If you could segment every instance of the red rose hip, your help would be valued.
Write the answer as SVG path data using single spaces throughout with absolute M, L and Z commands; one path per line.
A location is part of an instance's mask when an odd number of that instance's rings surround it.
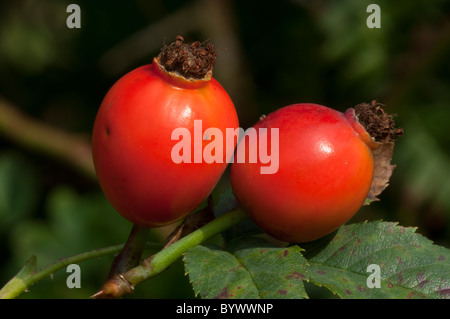
M 331 233 L 351 218 L 363 204 L 370 190 L 374 174 L 374 160 L 373 151 L 381 145 L 373 139 L 356 119 L 354 109 L 349 109 L 344 113 L 316 104 L 294 104 L 280 109 L 261 119 L 254 127 L 258 133 L 259 141 L 267 131 L 267 140 L 270 144 L 271 128 L 279 128 L 279 169 L 273 174 L 262 174 L 260 169 L 265 163 L 234 162 L 231 169 L 231 180 L 233 192 L 243 208 L 255 222 L 266 232 L 279 240 L 291 242 L 305 242 L 314 240 Z M 244 151 L 248 154 L 255 145 L 249 145 L 242 140 L 238 146 L 237 152 Z M 267 128 L 259 132 L 259 128 Z
M 139 67 L 120 78 L 107 93 L 100 107 L 95 121 L 92 138 L 94 163 L 99 182 L 105 195 L 115 209 L 128 220 L 138 225 L 152 227 L 163 226 L 179 220 L 194 210 L 211 192 L 226 168 L 227 161 L 208 163 L 204 161 L 198 163 L 175 163 L 172 157 L 172 149 L 179 141 L 173 139 L 172 132 L 178 128 L 186 128 L 193 134 L 195 120 L 201 120 L 203 128 L 214 127 L 222 130 L 239 127 L 236 111 L 233 104 L 225 89 L 212 77 L 212 67 L 214 63 L 215 55 L 212 45 L 204 45 L 197 42 L 185 44 L 180 36 L 175 42 L 165 47 L 152 64 Z M 202 149 L 210 141 L 202 140 Z M 224 145 L 233 149 L 235 145 Z M 230 153 L 224 149 L 223 154 Z

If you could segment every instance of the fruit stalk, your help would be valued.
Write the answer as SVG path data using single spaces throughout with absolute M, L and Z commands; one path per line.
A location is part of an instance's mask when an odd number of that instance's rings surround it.
M 204 226 L 184 237 L 175 243 L 155 254 L 150 256 L 142 261 L 140 265 L 135 267 L 124 273 L 116 275 L 102 286 L 101 290 L 92 296 L 94 298 L 118 298 L 133 292 L 134 286 L 160 273 L 173 263 L 189 249 L 202 243 L 213 236 L 222 232 L 234 225 L 248 218 L 247 214 L 238 208 L 222 215 Z
M 131 232 L 126 243 L 119 254 L 115 257 L 108 275 L 108 279 L 113 277 L 115 275 L 126 271 L 139 264 L 147 239 L 150 229 L 146 227 L 135 225 L 133 225 Z

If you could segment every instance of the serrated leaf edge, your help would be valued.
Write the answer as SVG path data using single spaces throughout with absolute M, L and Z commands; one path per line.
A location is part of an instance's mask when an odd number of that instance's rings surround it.
M 400 226 L 398 222 L 385 221 L 381 219 L 382 220 L 370 221 L 370 222 L 366 220 L 361 222 L 342 226 L 340 227 L 345 227 L 356 226 L 360 224 L 389 224 L 394 228 L 398 228 L 403 229 L 411 234 L 413 234 L 429 244 L 437 246 L 448 249 L 447 248 L 439 245 L 436 245 L 433 241 L 419 233 L 417 233 L 418 227 L 410 226 Z M 310 278 L 306 280 L 317 286 L 326 288 L 335 295 L 343 298 L 342 294 L 335 290 L 329 285 L 325 284 L 321 284 L 317 282 Z M 416 285 L 413 287 L 407 287 L 400 285 L 396 284 L 396 286 L 404 289 L 409 290 L 425 298 L 429 298 L 428 295 L 414 289 Z M 362 274 L 357 272 L 351 271 L 347 268 L 339 268 L 327 265 L 326 266 L 328 267 L 348 272 L 365 277 L 367 277 Z M 386 249 L 390 249 L 394 247 L 403 247 L 406 245 L 397 245 L 381 249 L 376 252 Z M 351 238 L 349 240 L 344 242 L 339 248 L 344 246 L 350 242 Z M 386 279 L 380 280 L 387 284 L 391 284 Z M 426 265 L 421 265 L 421 267 L 426 266 L 432 265 L 431 263 Z M 408 270 L 416 267 L 411 267 L 403 270 Z M 322 265 L 319 263 L 313 263 L 315 264 Z M 347 266 L 349 267 L 354 264 L 352 264 Z M 326 262 L 327 258 L 324 262 Z M 308 265 L 311 266 L 311 264 Z

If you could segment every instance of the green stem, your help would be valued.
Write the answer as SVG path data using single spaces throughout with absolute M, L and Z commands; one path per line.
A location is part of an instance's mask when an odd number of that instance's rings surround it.
M 114 254 L 120 251 L 124 246 L 123 244 L 117 245 L 85 252 L 77 255 L 61 259 L 37 272 L 35 272 L 36 264 L 36 256 L 31 257 L 17 275 L 12 278 L 0 291 L 0 299 L 10 299 L 18 297 L 19 295 L 29 287 L 40 280 L 63 268 L 69 266 L 67 265 L 78 263 L 87 260 L 101 257 L 107 255 Z M 160 247 L 159 243 L 157 247 Z
M 130 294 L 133 290 L 134 286 L 149 278 L 159 274 L 179 258 L 185 252 L 189 249 L 222 232 L 241 221 L 247 219 L 247 214 L 238 208 L 222 215 L 204 226 L 184 237 L 175 243 L 162 250 L 156 254 L 147 258 L 139 265 L 122 274 L 116 276 L 106 282 L 100 291 L 92 297 L 113 298 L 118 298 L 126 294 Z

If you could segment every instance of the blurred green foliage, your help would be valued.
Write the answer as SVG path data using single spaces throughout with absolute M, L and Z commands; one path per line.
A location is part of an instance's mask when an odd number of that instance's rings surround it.
M 386 110 L 397 115 L 396 121 L 407 133 L 396 144 L 393 163 L 397 165 L 389 187 L 380 197 L 380 201 L 362 209 L 351 221 L 383 219 L 417 227 L 419 232 L 439 244 L 450 247 L 450 62 L 450 2 L 442 0 L 401 2 L 353 0 L 339 1 L 326 0 L 254 1 L 173 1 L 163 0 L 107 1 L 5 0 L 0 3 L 0 96 L 25 114 L 43 123 L 73 134 L 89 134 L 99 105 L 108 88 L 122 75 L 140 65 L 150 63 L 163 44 L 171 41 L 177 33 L 189 41 L 211 39 L 219 53 L 214 75 L 229 92 L 236 105 L 241 124 L 245 128 L 255 123 L 259 117 L 285 105 L 300 102 L 312 102 L 326 105 L 342 111 L 356 104 L 376 99 L 387 105 Z M 112 210 L 95 181 L 54 158 L 50 158 L 3 134 L 0 126 L 0 287 L 16 273 L 31 255 L 37 255 L 39 268 L 60 258 L 93 249 L 125 242 L 132 225 Z M 86 298 L 100 287 L 109 269 L 112 257 L 82 262 L 82 289 L 68 289 L 65 284 L 68 273 L 61 271 L 33 286 L 22 298 Z M 175 298 L 194 297 L 180 262 L 167 271 L 139 286 L 131 297 Z M 377 3 L 381 9 L 381 29 L 370 29 L 366 27 L 367 5 Z M 81 6 L 81 29 L 68 29 L 66 8 L 72 2 Z M 313 288 L 312 296 L 326 296 L 320 289 Z M 156 241 L 162 241 L 158 232 L 150 237 Z

